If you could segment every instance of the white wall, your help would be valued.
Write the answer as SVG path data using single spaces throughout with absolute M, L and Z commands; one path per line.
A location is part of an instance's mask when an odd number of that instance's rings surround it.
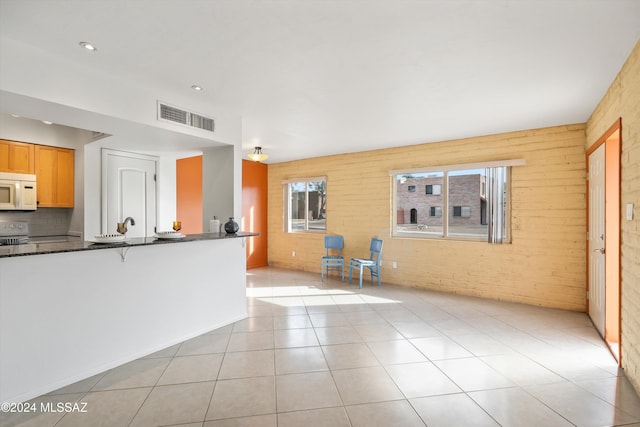
M 161 155 L 158 166 L 158 179 L 157 183 L 158 187 L 157 200 L 157 231 L 167 231 L 172 229 L 172 222 L 176 220 L 176 160 L 184 156 L 176 153 Z
M 121 259 L 122 249 L 115 248 L 31 256 L 0 258 L 0 341 L 4 345 L 0 354 L 0 402 L 21 402 L 223 326 L 246 317 L 245 253 L 244 238 L 226 238 L 221 239 L 128 247 L 124 263 Z M 163 268 L 173 265 L 178 257 L 181 261 L 178 268 Z
M 241 182 L 241 172 L 239 178 L 235 177 L 239 169 L 236 163 L 236 153 L 233 147 L 220 147 L 206 150 L 203 153 L 203 230 L 208 230 L 209 221 L 216 216 L 223 224 L 231 217 L 239 218 L 241 206 L 237 207 L 234 202 L 241 201 L 241 197 L 234 200 L 234 194 L 238 191 L 236 184 Z

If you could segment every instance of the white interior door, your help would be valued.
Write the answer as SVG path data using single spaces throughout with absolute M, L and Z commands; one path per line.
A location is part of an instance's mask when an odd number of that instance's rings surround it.
M 589 280 L 589 315 L 603 338 L 605 334 L 605 265 L 606 261 L 605 244 L 605 145 L 603 144 L 589 155 L 589 179 L 588 183 L 589 199 L 588 213 L 589 219 L 588 247 L 589 259 L 589 270 L 588 274 Z
M 156 168 L 158 159 L 152 156 L 104 149 L 102 153 L 102 233 L 116 233 L 117 224 L 129 216 L 135 220 L 135 226 L 128 225 L 127 237 L 146 237 L 154 234 L 157 221 L 156 216 Z

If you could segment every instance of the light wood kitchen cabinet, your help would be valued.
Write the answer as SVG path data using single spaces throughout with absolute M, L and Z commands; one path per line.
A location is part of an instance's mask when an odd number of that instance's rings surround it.
M 37 145 L 35 147 L 35 172 L 37 179 L 37 191 L 38 207 L 74 207 L 74 150 L 56 147 Z
M 0 139 L 0 172 L 22 173 L 33 174 L 35 169 L 34 162 L 34 145 L 32 144 L 18 142 Z

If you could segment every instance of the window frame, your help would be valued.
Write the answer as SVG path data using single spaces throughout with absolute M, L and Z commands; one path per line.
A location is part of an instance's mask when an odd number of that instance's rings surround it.
M 425 194 L 429 196 L 438 196 L 442 195 L 442 185 L 440 184 L 429 184 L 425 185 Z M 429 192 L 429 187 L 431 187 L 431 192 Z
M 505 210 L 506 234 L 504 243 L 511 243 L 511 202 L 512 192 L 511 183 L 512 167 L 525 165 L 525 159 L 512 159 L 508 160 L 492 161 L 476 163 L 445 165 L 419 168 L 396 170 L 389 171 L 391 190 L 391 201 L 390 234 L 392 238 L 413 238 L 429 240 L 455 240 L 485 242 L 489 240 L 485 237 L 449 235 L 449 210 L 453 208 L 449 203 L 449 172 L 502 167 L 506 167 L 506 195 Z M 440 206 L 442 211 L 442 234 L 413 232 L 398 232 L 397 214 L 398 210 L 397 177 L 401 175 L 422 174 L 436 172 L 443 173 L 443 184 L 442 189 L 443 205 Z M 478 190 L 482 191 L 482 187 Z
M 328 184 L 326 176 L 317 176 L 315 177 L 293 178 L 282 181 L 283 187 L 283 231 L 287 233 L 304 233 L 325 234 L 327 233 L 326 214 L 326 207 L 325 210 L 325 219 L 324 229 L 309 229 L 309 219 L 308 215 L 309 211 L 309 188 L 308 184 L 311 182 L 323 181 L 325 190 L 325 206 L 328 193 Z M 291 217 L 292 209 L 292 199 L 291 184 L 296 183 L 305 183 L 305 200 L 304 221 L 304 225 L 303 229 L 293 229 L 292 226 L 293 222 Z

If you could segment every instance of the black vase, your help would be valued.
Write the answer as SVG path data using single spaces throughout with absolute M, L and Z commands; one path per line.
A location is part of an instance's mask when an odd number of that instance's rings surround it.
M 234 234 L 239 231 L 239 226 L 233 219 L 233 217 L 230 217 L 228 222 L 225 223 L 224 228 L 227 234 Z

